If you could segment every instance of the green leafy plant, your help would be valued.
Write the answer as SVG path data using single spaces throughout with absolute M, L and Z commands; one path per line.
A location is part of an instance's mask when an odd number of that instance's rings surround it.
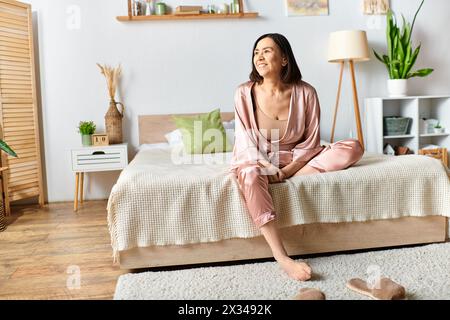
M 12 149 L 11 148 L 7 143 L 0 139 L 0 149 L 7 153 L 8 154 L 14 157 L 18 157 L 14 150 Z
M 411 36 L 416 18 L 425 0 L 423 0 L 415 14 L 412 25 L 406 21 L 403 15 L 402 16 L 403 23 L 401 31 L 397 24 L 397 20 L 393 11 L 389 9 L 387 16 L 387 25 L 386 29 L 387 45 L 387 55 L 385 54 L 381 57 L 374 49 L 373 51 L 377 59 L 386 65 L 388 70 L 390 79 L 406 79 L 417 76 L 424 77 L 430 74 L 434 70 L 429 68 L 419 70 L 411 72 L 421 48 L 421 43 L 413 52 L 412 47 Z
M 78 128 L 80 133 L 83 135 L 91 135 L 95 133 L 96 127 L 95 123 L 92 121 L 80 121 Z
M 441 127 L 440 122 L 439 122 L 433 127 L 437 129 L 443 128 L 442 127 L 442 125 Z

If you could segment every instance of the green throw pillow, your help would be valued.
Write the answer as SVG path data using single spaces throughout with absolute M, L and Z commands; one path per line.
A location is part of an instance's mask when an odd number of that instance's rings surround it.
M 232 151 L 232 146 L 228 141 L 225 130 L 223 126 L 220 113 L 220 109 L 216 109 L 209 113 L 200 115 L 185 117 L 187 116 L 173 116 L 177 128 L 181 130 L 184 147 L 186 153 L 193 154 L 212 153 L 227 152 Z

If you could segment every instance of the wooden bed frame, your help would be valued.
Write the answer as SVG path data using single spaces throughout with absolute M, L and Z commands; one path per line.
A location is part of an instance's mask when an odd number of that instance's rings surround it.
M 445 242 L 447 238 L 447 218 L 440 216 L 428 216 L 426 217 L 405 217 L 397 219 L 388 219 L 363 222 L 335 223 L 318 223 L 281 228 L 281 232 L 284 243 L 289 255 L 299 255 L 385 247 L 389 247 L 438 242 Z M 251 238 L 236 238 L 216 242 L 185 245 L 157 246 L 120 251 L 120 267 L 126 269 L 131 269 L 192 264 L 267 258 L 273 256 L 263 236 Z M 170 115 L 139 116 L 139 138 L 141 144 L 165 142 L 164 134 L 175 129 L 175 125 L 172 120 Z M 234 118 L 234 113 L 222 113 L 222 121 L 228 121 Z

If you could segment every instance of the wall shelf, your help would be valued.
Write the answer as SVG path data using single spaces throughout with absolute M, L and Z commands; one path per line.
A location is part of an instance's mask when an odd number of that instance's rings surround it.
M 182 15 L 177 15 L 173 14 L 163 15 L 139 16 L 118 16 L 117 20 L 122 22 L 135 21 L 163 20 L 178 20 L 201 19 L 235 19 L 252 18 L 256 18 L 259 14 L 256 12 L 250 12 L 246 13 L 226 14 L 204 14 Z
M 215 14 L 204 13 L 196 14 L 176 14 L 154 15 L 145 16 L 137 15 L 133 14 L 132 4 L 132 0 L 128 0 L 128 16 L 120 16 L 116 17 L 118 21 L 124 22 L 133 21 L 139 21 L 162 20 L 178 20 L 201 19 L 233 19 L 256 18 L 259 14 L 256 12 L 244 12 L 243 0 L 237 0 L 239 5 L 239 13 Z

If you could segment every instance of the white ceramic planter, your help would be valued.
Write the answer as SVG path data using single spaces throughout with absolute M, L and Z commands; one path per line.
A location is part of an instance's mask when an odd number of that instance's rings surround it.
M 403 97 L 407 95 L 407 79 L 388 79 L 387 88 L 388 86 L 388 93 L 390 97 Z
M 432 128 L 434 129 L 434 133 L 444 133 L 445 132 L 445 128 Z

